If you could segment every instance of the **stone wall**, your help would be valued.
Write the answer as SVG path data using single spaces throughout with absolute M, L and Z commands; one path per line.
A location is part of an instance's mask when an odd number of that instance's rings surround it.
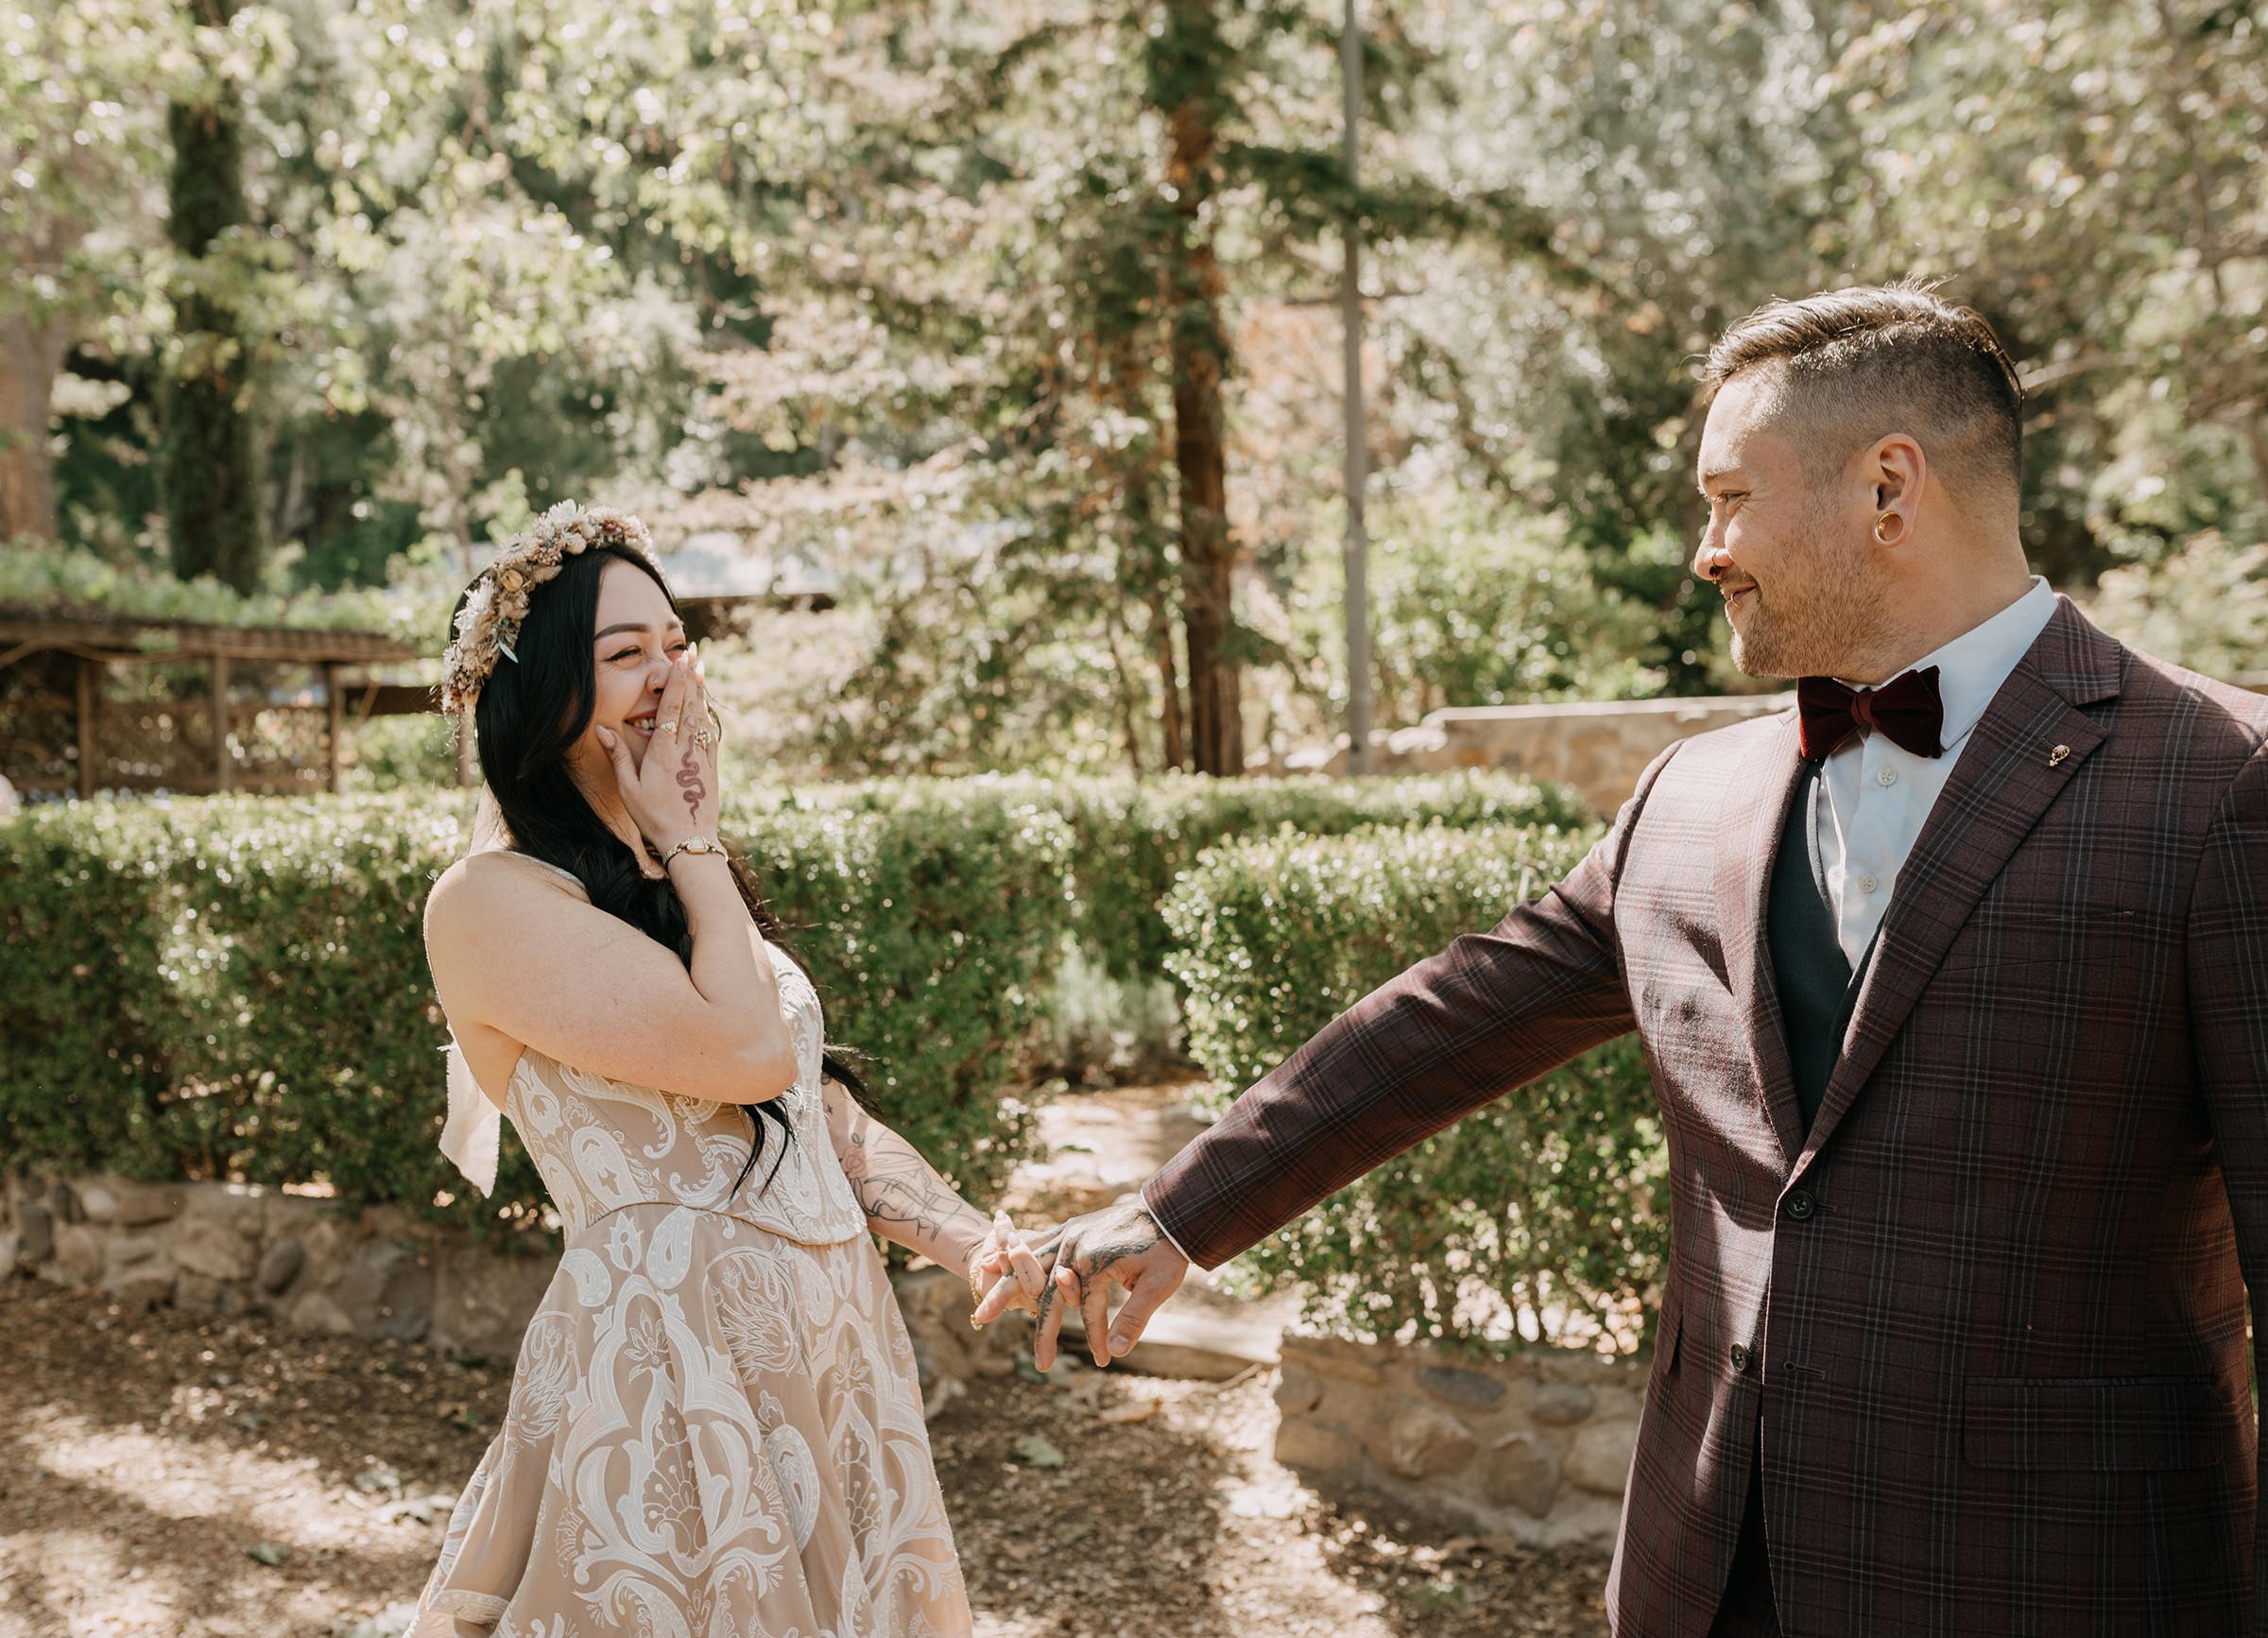
M 421 1219 L 396 1205 L 344 1211 L 325 1200 L 237 1184 L 151 1184 L 99 1175 L 71 1178 L 10 1175 L 0 1181 L 0 1279 L 22 1269 L 59 1285 L 101 1290 L 129 1305 L 231 1315 L 257 1311 L 299 1331 L 424 1343 L 458 1354 L 509 1361 L 557 1267 L 558 1253 L 536 1233 L 496 1246 Z M 968 1323 L 972 1302 L 965 1281 L 932 1267 L 899 1277 L 899 1297 L 915 1342 L 926 1402 L 933 1414 L 971 1377 L 1004 1374 L 1028 1337 L 1028 1320 L 1013 1315 L 979 1335 Z
M 57 1284 L 102 1290 L 132 1306 L 166 1303 L 194 1312 L 232 1314 L 257 1310 L 299 1330 L 433 1344 L 455 1353 L 510 1358 L 558 1260 L 538 1234 L 494 1248 L 421 1219 L 396 1205 L 344 1212 L 325 1200 L 237 1184 L 139 1182 L 104 1175 L 67 1178 L 12 1175 L 5 1180 L 6 1216 L 0 1218 L 0 1273 L 21 1267 Z
M 1421 1346 L 1361 1344 L 1286 1335 L 1276 1395 L 1280 1413 L 1277 1458 L 1325 1491 L 1368 1491 L 1413 1512 L 1487 1541 L 1509 1539 L 1524 1545 L 1583 1543 L 1610 1548 L 1615 1537 L 1650 1360 L 1607 1358 L 1542 1346 L 1501 1361 L 1473 1359 Z
M 1676 740 L 1792 707 L 1793 695 L 1765 695 L 1449 709 L 1430 714 L 1419 726 L 1373 734 L 1373 770 L 1382 773 L 1426 773 L 1482 767 L 1502 769 L 1572 785 L 1602 817 L 1615 812 L 1655 756 Z M 1335 750 L 1258 754 L 1247 765 L 1253 774 L 1338 774 L 1344 770 L 1347 750 L 1343 741 Z

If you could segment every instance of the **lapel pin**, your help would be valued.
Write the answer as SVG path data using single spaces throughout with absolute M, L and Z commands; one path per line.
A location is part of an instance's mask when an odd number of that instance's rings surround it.
M 2059 744 L 2053 748 L 2048 759 L 2048 766 L 2053 767 L 2063 762 L 2070 753 L 2070 748 L 2067 745 Z

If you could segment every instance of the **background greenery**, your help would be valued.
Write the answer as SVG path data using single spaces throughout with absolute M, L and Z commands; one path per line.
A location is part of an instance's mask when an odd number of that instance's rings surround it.
M 343 1201 L 403 1200 L 462 1220 L 524 1224 L 540 1210 L 539 1180 L 508 1137 L 495 1198 L 472 1199 L 434 1147 L 445 1097 L 439 1051 L 446 1033 L 427 975 L 419 925 L 430 881 L 466 846 L 469 797 L 405 794 L 307 801 L 241 798 L 46 804 L 0 826 L 0 1026 L 11 1048 L 0 1064 L 0 1144 L 15 1164 L 330 1186 Z M 768 894 L 825 998 L 832 1038 L 864 1055 L 885 1115 L 976 1198 L 992 1198 L 1029 1148 L 1067 966 L 1143 987 L 1162 980 L 1167 940 L 1160 904 L 1211 879 L 1202 849 L 1233 836 L 1329 836 L 1357 828 L 1362 858 L 1383 824 L 1431 836 L 1475 825 L 1538 842 L 1579 821 L 1568 793 L 1497 774 L 1421 780 L 1315 783 L 982 780 L 880 782 L 798 793 L 742 787 L 730 795 L 725 831 Z M 1356 936 L 1376 958 L 1431 935 L 1433 922 L 1405 933 L 1388 922 Z M 1224 1002 L 1211 986 L 1190 995 L 1191 1018 L 1212 1018 Z
M 101 801 L 35 809 L 0 829 L 0 1017 L 10 1048 L 0 1067 L 0 1128 L 11 1164 L 330 1185 L 343 1200 L 399 1199 L 470 1219 L 524 1221 L 541 1198 L 533 1169 L 508 1139 L 495 1198 L 480 1206 L 434 1147 L 446 1097 L 439 1051 L 447 1037 L 426 970 L 419 925 L 431 879 L 463 850 L 472 802 L 421 795 L 308 802 L 232 798 L 137 805 Z M 826 998 L 832 1036 L 868 1055 L 888 1117 L 973 1194 L 988 1198 L 1029 1145 L 1032 1104 L 1018 1095 L 1017 1055 L 1062 935 L 1070 832 L 1058 815 L 1028 805 L 938 795 L 914 811 L 749 818 L 727 830 L 765 888 Z
M 1716 601 L 1683 567 L 1695 526 L 1696 353 L 1763 297 L 1908 273 L 1940 278 L 2002 329 L 2031 383 L 2024 535 L 2037 568 L 2074 592 L 2118 576 L 2106 613 L 2180 659 L 2236 672 L 2268 665 L 2260 559 L 2268 511 L 2268 0 L 1939 0 L 1769 6 L 1717 0 L 1368 0 L 1364 191 L 1338 170 L 1337 0 L 1014 0 L 989 7 L 721 0 L 626 12 L 590 0 L 88 0 L 9 11 L 0 63 L 0 351 L 24 392 L 0 396 L 0 536 L 53 539 L 125 575 L 210 568 L 246 595 L 387 585 L 426 635 L 486 542 L 562 495 L 633 504 L 669 544 L 704 530 L 837 588 L 839 607 L 765 624 L 743 717 L 797 775 L 1213 766 L 1224 708 L 1246 750 L 1313 743 L 1341 720 L 1337 232 L 1351 217 L 1364 235 L 1380 722 L 1403 723 L 1440 704 L 1709 690 L 1727 684 Z
M 1648 1069 L 1636 1037 L 1623 1037 L 1490 1105 L 1349 1185 L 1247 1253 L 1242 1265 L 1260 1285 L 1299 1284 L 1307 1320 L 1333 1332 L 1500 1344 L 1521 1337 L 1591 1346 L 1603 1336 L 1629 1345 L 1650 1325 L 1668 1233 L 1668 1166 Z M 1384 981 L 1468 932 L 1483 931 L 1565 874 L 1597 832 L 1524 823 L 1466 830 L 1371 828 L 1340 837 L 1263 836 L 1215 852 L 1176 887 L 1165 912 L 1178 947 L 1166 963 L 1186 990 L 1190 1044 L 1222 1101 L 1280 1063 L 1325 1024 Z
M 1444 707 L 1734 688 L 1715 597 L 1689 576 L 1701 352 L 1765 297 L 1916 273 L 1985 312 L 2022 365 L 2029 391 L 2022 530 L 2035 566 L 2129 641 L 2225 677 L 2268 670 L 2268 0 L 1822 0 L 1794 8 L 1730 0 L 1367 0 L 1362 190 L 1339 166 L 1339 0 L 704 1 L 627 9 L 580 0 L 80 0 L 0 13 L 0 606 L 389 629 L 438 652 L 452 597 L 494 542 L 568 496 L 635 508 L 667 548 L 703 535 L 782 592 L 705 645 L 741 769 L 731 826 L 803 937 L 839 1036 L 867 1051 L 917 1141 L 971 1186 L 996 1181 L 1030 1136 L 1029 1088 L 1170 1049 L 1176 1031 L 1225 1086 L 1268 1064 L 1349 998 L 1533 889 L 1581 838 L 1564 798 L 1499 781 L 1252 786 L 1172 777 L 1330 740 L 1344 716 L 1339 233 L 1361 235 L 1375 691 L 1383 728 Z M 349 1199 L 438 1196 L 438 1036 L 414 931 L 425 884 L 462 842 L 446 726 L 405 716 L 363 726 L 346 803 L 94 803 L 0 829 L 0 1133 L 30 1163 L 332 1182 Z M 1330 1324 L 1465 1336 L 1625 1335 L 1659 1260 L 1659 1156 L 1634 1048 L 1599 1053 L 1375 1175 L 1255 1255 L 1258 1278 L 1299 1277 Z M 497 1209 L 524 1216 L 535 1181 L 512 1157 Z

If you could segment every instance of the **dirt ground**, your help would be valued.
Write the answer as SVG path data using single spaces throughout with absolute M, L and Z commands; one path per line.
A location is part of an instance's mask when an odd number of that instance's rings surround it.
M 0 1282 L 0 1638 L 391 1638 L 432 1563 L 449 1504 L 488 1441 L 507 1397 L 509 1361 L 455 1363 L 422 1347 L 311 1338 L 256 1319 L 127 1312 L 100 1297 L 12 1278 Z M 1499 1638 L 1603 1635 L 1604 1558 L 1585 1551 L 1499 1556 L 1378 1511 L 1319 1501 L 1269 1457 L 1275 1421 L 1267 1371 L 1221 1387 L 1079 1370 L 1054 1383 L 1020 1376 L 973 1388 L 932 1424 L 939 1471 L 971 1583 L 979 1638 L 1218 1638 L 1262 1630 L 1293 1638 Z M 1017 1443 L 1036 1434 L 1064 1457 L 1061 1466 L 1032 1465 Z

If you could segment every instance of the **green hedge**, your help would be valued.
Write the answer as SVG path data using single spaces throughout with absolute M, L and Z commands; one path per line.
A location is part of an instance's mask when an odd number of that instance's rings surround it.
M 1342 1333 L 1506 1342 L 1509 1319 L 1527 1336 L 1576 1342 L 1638 1336 L 1666 1253 L 1669 1201 L 1666 1157 L 1649 1075 L 1634 1037 L 1624 1037 L 1494 1103 L 1359 1181 L 1247 1254 L 1246 1269 L 1263 1284 L 1302 1283 L 1308 1320 Z M 1167 962 L 1183 986 L 1190 1047 L 1226 1098 L 1279 1063 L 1347 1006 L 1461 934 L 1491 927 L 1512 905 L 1538 894 L 1574 864 L 1592 834 L 1544 826 L 1368 832 L 1331 838 L 1274 836 L 1214 852 L 1178 883 L 1164 916 L 1180 948 Z
M 1337 835 L 1371 826 L 1470 828 L 1502 824 L 1582 825 L 1589 816 L 1572 791 L 1508 774 L 1475 771 L 1441 775 L 1339 780 L 1253 780 L 992 777 L 953 780 L 911 778 L 815 785 L 790 791 L 750 785 L 734 792 L 734 807 L 753 814 L 799 809 L 909 812 L 938 803 L 993 802 L 1054 809 L 1071 824 L 1075 839 L 1074 873 L 1081 942 L 1093 959 L 1122 983 L 1156 979 L 1174 946 L 1162 911 L 1167 895 L 1205 851 L 1224 842 L 1286 831 L 1314 836 Z
M 430 880 L 461 848 L 471 798 L 456 792 L 352 798 L 105 802 L 36 808 L 0 831 L 0 1017 L 10 1050 L 0 1066 L 0 1132 L 20 1163 L 281 1182 L 329 1181 L 345 1198 L 425 1200 L 449 1181 L 427 1138 L 440 1106 L 439 1024 L 426 979 L 418 920 Z M 758 864 L 828 999 L 833 1034 L 869 1055 L 889 1112 L 947 1169 L 981 1190 L 996 1185 L 1028 1143 L 1034 1112 L 1007 1091 L 1068 938 L 1077 937 L 1116 973 L 1154 979 L 1167 941 L 1159 901 L 1206 843 L 1286 825 L 1325 832 L 1381 819 L 1470 824 L 1504 816 L 1572 812 L 1561 794 L 1499 775 L 1355 782 L 910 780 L 735 796 L 727 831 Z M 509 1207 L 538 1198 L 533 1171 L 508 1151 L 498 1198 Z
M 37 807 L 0 829 L 0 1134 L 11 1164 L 114 1169 L 149 1177 L 236 1176 L 269 1184 L 327 1181 L 343 1199 L 423 1201 L 455 1188 L 455 1216 L 483 1216 L 434 1147 L 443 1103 L 442 1026 L 424 966 L 420 914 L 433 876 L 462 850 L 470 798 L 426 794 L 299 802 L 249 798 Z M 757 869 L 827 1000 L 831 1037 L 868 1054 L 887 1116 L 972 1194 L 988 1198 L 1029 1145 L 1035 1111 L 1012 1094 L 1013 1063 L 1062 941 L 1071 830 L 1057 812 L 987 798 L 957 803 L 940 797 L 915 810 L 747 815 L 726 832 Z M 492 1207 L 522 1220 L 541 1198 L 533 1168 L 508 1142 Z

